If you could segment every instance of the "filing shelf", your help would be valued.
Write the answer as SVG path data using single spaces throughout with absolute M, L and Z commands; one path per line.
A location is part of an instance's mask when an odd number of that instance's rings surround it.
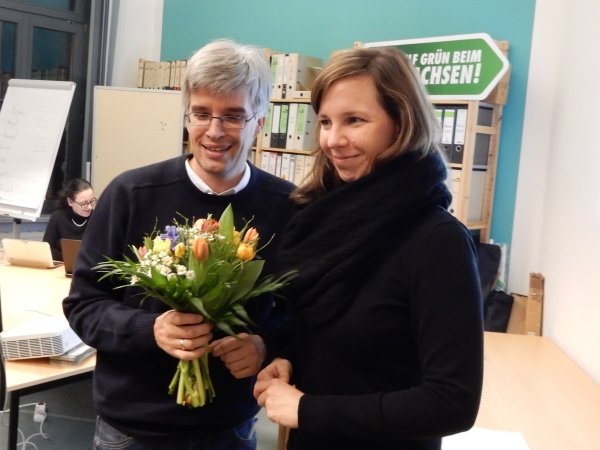
M 449 173 L 449 181 L 453 197 L 451 212 L 471 230 L 479 231 L 480 242 L 488 242 L 490 237 L 490 228 L 491 224 L 499 141 L 502 117 L 502 105 L 470 100 L 447 100 L 443 101 L 435 101 L 434 106 L 438 108 L 463 108 L 467 110 L 464 145 L 462 149 L 462 157 L 460 162 L 452 162 L 451 158 L 448 163 Z M 477 144 L 478 138 L 484 142 L 483 146 Z M 482 156 L 482 147 L 485 152 Z

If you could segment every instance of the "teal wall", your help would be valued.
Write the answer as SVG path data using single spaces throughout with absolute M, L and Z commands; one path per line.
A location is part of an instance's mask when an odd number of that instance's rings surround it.
M 511 243 L 515 197 L 532 31 L 535 0 L 305 0 L 301 2 L 286 2 L 278 0 L 164 0 L 161 60 L 186 59 L 198 48 L 214 38 L 225 37 L 280 51 L 303 53 L 327 59 L 333 50 L 352 47 L 355 41 L 370 42 L 483 32 L 498 40 L 507 40 L 510 45 L 511 78 L 508 102 L 504 108 L 491 236 L 497 242 Z

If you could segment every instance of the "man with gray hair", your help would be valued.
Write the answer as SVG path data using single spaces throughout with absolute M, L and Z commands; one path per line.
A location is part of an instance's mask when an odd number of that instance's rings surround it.
M 276 252 L 283 229 L 294 210 L 289 197 L 294 185 L 260 170 L 247 160 L 253 141 L 263 127 L 271 89 L 270 67 L 261 49 L 227 40 L 216 40 L 201 48 L 188 61 L 183 87 L 184 118 L 189 137 L 189 154 L 125 172 L 114 179 L 101 195 L 82 244 L 69 295 L 62 304 L 71 326 L 86 344 L 98 349 L 93 388 L 94 402 L 98 413 L 94 449 L 161 450 L 165 449 L 252 450 L 256 448 L 254 425 L 259 407 L 252 395 L 255 376 L 268 359 L 268 351 L 280 338 L 284 323 L 271 297 L 252 298 L 245 307 L 258 327 L 250 333 L 242 332 L 235 337 L 226 336 L 200 315 L 169 310 L 157 299 L 147 298 L 142 303 L 139 288 L 116 289 L 118 280 L 104 279 L 93 267 L 107 258 L 120 259 L 125 255 L 134 258 L 129 246 L 142 244 L 144 237 L 157 226 L 171 225 L 173 218 L 219 217 L 228 204 L 232 205 L 238 230 L 250 219 L 263 236 L 274 239 L 258 253 L 266 261 L 262 275 L 274 273 L 276 264 Z M 210 350 L 210 372 L 216 395 L 212 402 L 198 408 L 181 407 L 166 391 L 179 359 L 190 360 L 198 358 Z

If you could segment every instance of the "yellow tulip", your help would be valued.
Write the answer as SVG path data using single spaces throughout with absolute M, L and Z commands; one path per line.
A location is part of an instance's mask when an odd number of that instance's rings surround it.
M 165 241 L 158 236 L 154 239 L 153 244 L 153 249 L 155 252 L 159 252 L 163 251 L 168 253 L 170 252 L 171 240 L 169 237 Z
M 240 242 L 240 233 L 238 230 L 234 230 L 233 235 L 233 245 L 238 246 Z
M 248 261 L 252 260 L 255 256 L 256 252 L 254 246 L 250 244 L 243 242 L 239 244 L 239 245 L 236 252 L 236 257 L 241 260 L 244 261 Z
M 176 245 L 174 249 L 174 255 L 178 258 L 183 258 L 186 252 L 185 245 L 185 244 L 181 242 L 177 244 Z

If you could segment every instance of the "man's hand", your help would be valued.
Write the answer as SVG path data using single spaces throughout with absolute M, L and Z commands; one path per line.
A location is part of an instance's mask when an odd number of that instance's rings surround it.
M 266 357 L 266 350 L 264 342 L 260 336 L 246 333 L 240 333 L 236 337 L 230 336 L 213 341 L 210 346 L 213 356 L 220 358 L 235 378 L 239 379 L 255 375 L 258 373 Z
M 158 346 L 171 356 L 183 360 L 191 360 L 196 359 L 203 355 L 208 349 L 208 345 L 212 337 L 212 324 L 203 322 L 204 319 L 202 315 L 191 313 L 183 313 L 173 310 L 169 310 L 156 318 L 153 329 L 156 342 Z

